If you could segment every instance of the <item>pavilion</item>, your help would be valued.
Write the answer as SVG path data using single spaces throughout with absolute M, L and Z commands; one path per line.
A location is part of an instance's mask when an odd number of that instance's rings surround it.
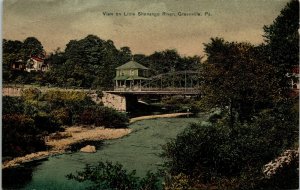
M 133 60 L 130 61 L 116 68 L 116 76 L 114 79 L 115 83 L 115 87 L 114 90 L 117 91 L 140 91 L 142 88 L 142 83 L 147 80 L 148 80 L 148 68 L 138 63 Z

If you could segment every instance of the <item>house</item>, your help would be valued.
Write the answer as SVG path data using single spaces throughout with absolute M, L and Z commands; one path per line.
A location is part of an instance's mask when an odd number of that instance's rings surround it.
M 27 72 L 36 71 L 41 71 L 43 72 L 48 70 L 49 69 L 49 65 L 45 63 L 44 59 L 39 57 L 31 57 L 31 58 L 27 60 L 26 66 L 26 70 Z
M 116 77 L 114 78 L 115 84 L 115 88 L 113 88 L 117 91 L 137 91 L 141 90 L 142 86 L 142 83 L 147 80 L 148 74 L 148 68 L 138 63 L 133 60 L 130 61 L 116 68 Z
M 299 66 L 294 66 L 293 68 L 292 66 L 290 77 L 291 75 L 291 85 L 294 90 L 298 90 L 300 89 L 299 76 Z
M 26 66 L 23 61 L 24 60 L 17 60 L 19 61 L 14 61 L 16 62 L 12 63 L 11 68 L 13 70 L 17 70 L 24 71 L 26 67 Z

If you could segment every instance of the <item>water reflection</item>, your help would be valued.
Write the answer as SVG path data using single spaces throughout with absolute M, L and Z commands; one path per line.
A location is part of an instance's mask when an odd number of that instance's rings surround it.
M 36 167 L 42 163 L 42 161 L 44 161 L 48 159 L 46 158 L 41 160 L 23 164 L 22 165 L 17 167 L 11 168 L 2 169 L 2 188 L 5 189 L 21 189 L 25 187 L 32 179 L 33 173 Z

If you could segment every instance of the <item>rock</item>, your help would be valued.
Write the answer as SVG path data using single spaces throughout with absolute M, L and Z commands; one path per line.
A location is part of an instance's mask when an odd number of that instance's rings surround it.
M 96 151 L 96 150 L 95 146 L 88 145 L 80 149 L 81 152 L 91 153 L 95 153 Z

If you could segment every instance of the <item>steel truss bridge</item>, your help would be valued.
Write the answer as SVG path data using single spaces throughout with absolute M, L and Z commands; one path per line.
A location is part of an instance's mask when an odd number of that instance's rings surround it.
M 114 91 L 106 91 L 114 94 L 137 94 L 144 95 L 149 94 L 166 95 L 170 94 L 171 95 L 179 94 L 186 95 L 196 95 L 200 93 L 200 85 L 201 77 L 200 72 L 196 71 L 186 70 L 188 71 L 180 71 L 172 72 L 161 74 L 151 77 L 146 80 L 139 86 L 132 86 L 131 88 L 127 87 L 115 88 Z

